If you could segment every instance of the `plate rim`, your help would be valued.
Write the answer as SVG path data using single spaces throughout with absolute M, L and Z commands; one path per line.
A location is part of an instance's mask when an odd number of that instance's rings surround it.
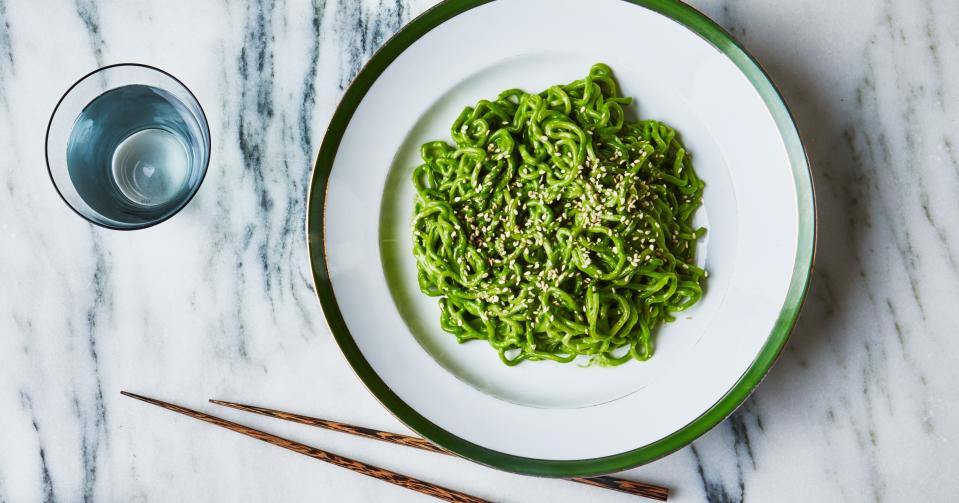
M 335 299 L 326 260 L 325 213 L 329 178 L 341 139 L 357 107 L 378 77 L 403 51 L 428 32 L 452 18 L 471 9 L 496 0 L 446 0 L 430 8 L 406 24 L 375 52 L 346 89 L 331 118 L 316 158 L 307 195 L 306 220 L 306 237 L 314 287 L 328 327 L 348 363 L 375 398 L 400 421 L 435 444 L 478 463 L 510 472 L 549 477 L 592 476 L 620 471 L 653 461 L 682 448 L 720 423 L 740 406 L 761 382 L 780 355 L 794 328 L 807 293 L 814 265 L 818 226 L 812 171 L 795 121 L 779 90 L 755 58 L 730 34 L 704 14 L 678 0 L 621 0 L 660 14 L 693 32 L 729 58 L 743 74 L 760 96 L 775 122 L 786 149 L 796 188 L 798 221 L 797 252 L 787 293 L 775 325 L 757 356 L 739 379 L 717 402 L 695 419 L 672 433 L 652 443 L 610 456 L 577 460 L 545 460 L 507 454 L 475 444 L 446 431 L 423 416 L 397 396 L 368 363 L 350 334 Z

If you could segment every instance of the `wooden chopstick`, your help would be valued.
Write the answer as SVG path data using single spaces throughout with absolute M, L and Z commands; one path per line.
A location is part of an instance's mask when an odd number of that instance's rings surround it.
M 226 401 L 211 399 L 210 403 L 258 414 L 354 435 L 362 437 L 416 448 L 433 452 L 450 455 L 454 454 L 433 444 L 425 439 L 396 433 L 382 431 L 278 410 Z M 566 479 L 572 481 L 597 487 L 619 491 L 661 501 L 667 501 L 669 491 L 667 488 L 608 476 L 580 477 Z
M 474 503 L 488 503 L 487 501 L 467 494 L 430 483 L 316 448 L 242 425 L 217 417 L 176 405 L 125 391 L 121 391 L 121 394 L 240 433 L 283 448 L 382 480 L 396 485 L 451 502 Z

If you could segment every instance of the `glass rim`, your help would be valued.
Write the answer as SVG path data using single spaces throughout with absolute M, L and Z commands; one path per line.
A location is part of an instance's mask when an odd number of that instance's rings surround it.
M 79 78 L 64 91 L 51 112 L 45 133 L 44 144 L 44 156 L 47 169 L 47 173 L 56 192 L 69 209 L 91 224 L 111 230 L 130 231 L 145 229 L 157 225 L 170 219 L 184 209 L 194 198 L 205 180 L 212 155 L 212 142 L 208 118 L 201 102 L 186 84 L 170 73 L 155 66 L 143 63 L 125 62 L 111 64 L 97 68 L 85 74 Z M 186 91 L 196 104 L 201 116 L 197 118 L 201 123 L 207 146 L 207 155 L 198 180 L 190 192 L 177 207 L 168 214 L 160 218 L 141 223 L 124 226 L 119 226 L 106 222 L 97 221 L 82 212 L 71 203 L 60 188 L 54 176 L 50 158 L 50 134 L 54 120 L 63 102 L 74 90 L 77 86 L 89 78 L 104 71 L 118 67 L 139 67 L 162 74 L 171 79 L 179 85 Z

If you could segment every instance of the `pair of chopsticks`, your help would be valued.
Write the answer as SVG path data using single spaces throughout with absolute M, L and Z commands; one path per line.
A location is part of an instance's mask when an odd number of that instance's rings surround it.
M 470 495 L 342 456 L 207 414 L 166 402 L 121 390 L 121 394 L 240 433 L 280 447 L 428 495 L 451 502 L 482 503 L 487 501 Z M 298 423 L 350 434 L 362 437 L 449 455 L 451 453 L 421 438 L 383 431 L 261 407 L 210 399 L 214 404 Z M 662 501 L 667 501 L 668 488 L 607 476 L 571 478 L 567 480 Z

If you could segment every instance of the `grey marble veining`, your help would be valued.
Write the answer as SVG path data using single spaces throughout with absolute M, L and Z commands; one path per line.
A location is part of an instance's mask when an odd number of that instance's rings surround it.
M 433 2 L 426 0 L 192 2 L 0 1 L 0 503 L 28 501 L 426 501 L 422 496 L 119 397 L 124 387 L 199 408 L 211 397 L 296 407 L 303 412 L 400 432 L 405 429 L 369 395 L 349 369 L 328 333 L 312 290 L 302 224 L 310 169 L 327 123 L 342 92 L 362 65 L 389 36 Z M 762 386 L 733 416 L 689 447 L 624 476 L 673 487 L 674 501 L 949 501 L 959 494 L 958 462 L 952 448 L 959 439 L 959 339 L 953 335 L 959 323 L 959 204 L 959 4 L 950 0 L 837 2 L 745 0 L 691 1 L 742 41 L 775 79 L 796 117 L 815 171 L 820 231 L 815 277 L 800 322 L 785 352 Z M 100 65 L 127 61 L 149 62 L 183 79 L 205 107 L 214 140 L 210 172 L 198 196 L 180 215 L 157 227 L 130 233 L 101 230 L 72 214 L 51 188 L 42 153 L 48 116 L 61 93 L 78 78 Z M 223 411 L 218 412 L 249 424 L 492 499 L 515 501 L 628 501 L 625 497 L 569 483 L 516 477 L 457 460 Z

